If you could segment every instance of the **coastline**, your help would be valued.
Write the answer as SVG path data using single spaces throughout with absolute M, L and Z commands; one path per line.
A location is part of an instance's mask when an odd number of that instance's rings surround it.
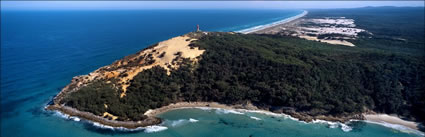
M 416 122 L 404 120 L 397 116 L 385 114 L 378 114 L 374 113 L 376 114 L 364 114 L 365 119 L 364 121 L 368 123 L 375 124 L 377 124 L 385 127 L 395 129 L 404 132 L 408 133 L 412 133 L 417 134 L 421 136 L 425 136 L 425 134 L 424 132 L 420 130 L 420 124 Z
M 266 29 L 280 25 L 287 23 L 300 18 L 308 14 L 308 11 L 304 10 L 302 13 L 292 17 L 281 20 L 267 24 L 253 27 L 237 31 L 235 32 L 246 34 L 252 33 Z
M 412 129 L 419 130 L 419 124 L 415 122 L 411 121 L 404 120 L 397 116 L 390 115 L 386 114 L 364 114 L 365 120 L 370 122 L 373 123 L 381 123 L 385 124 L 386 123 L 390 124 L 401 125 Z
M 155 117 L 161 114 L 172 110 L 190 108 L 201 108 L 222 109 L 242 111 L 254 111 L 264 113 L 283 114 L 288 115 L 298 120 L 308 122 L 312 122 L 315 120 L 321 120 L 344 123 L 353 120 L 364 120 L 361 114 L 354 114 L 346 116 L 338 116 L 340 117 L 330 116 L 321 115 L 315 116 L 310 116 L 309 114 L 301 112 L 296 112 L 294 109 L 285 107 L 275 108 L 268 107 L 260 108 L 248 102 L 241 104 L 230 105 L 213 102 L 180 102 L 176 103 L 170 104 L 169 105 L 154 109 L 150 109 L 143 114 L 149 117 Z
M 64 114 L 70 117 L 82 118 L 94 123 L 113 128 L 134 129 L 145 127 L 158 125 L 162 123 L 162 119 L 155 117 L 161 114 L 173 110 L 191 108 L 199 108 L 237 110 L 234 112 L 254 112 L 266 114 L 281 115 L 287 115 L 296 120 L 302 122 L 320 123 L 321 122 L 338 122 L 343 123 L 355 120 L 363 120 L 367 122 L 381 125 L 387 123 L 404 126 L 414 130 L 419 130 L 417 123 L 400 119 L 399 117 L 386 115 L 386 114 L 347 114 L 351 116 L 326 116 L 322 115 L 318 116 L 311 116 L 307 113 L 301 112 L 297 112 L 292 109 L 287 110 L 283 109 L 275 110 L 271 106 L 267 107 L 259 108 L 249 103 L 245 104 L 228 105 L 215 102 L 178 102 L 154 109 L 150 109 L 144 113 L 148 118 L 142 121 L 118 121 L 112 120 L 83 111 L 80 111 L 76 109 L 62 105 L 50 105 L 45 109 L 51 110 L 55 110 Z M 296 20 L 308 14 L 307 10 L 302 13 L 289 18 L 268 24 L 246 29 L 244 32 L 238 31 L 244 34 L 254 33 L 260 31 L 288 23 Z M 59 104 L 59 100 L 67 93 L 73 90 L 67 91 L 74 82 L 74 78 L 69 86 L 67 86 L 56 96 L 54 100 L 55 104 Z
M 286 116 L 293 120 L 308 123 L 323 123 L 331 125 L 340 125 L 342 130 L 350 132 L 351 128 L 345 124 L 352 121 L 363 121 L 368 123 L 375 124 L 390 128 L 404 132 L 417 134 L 425 137 L 425 134 L 418 129 L 419 124 L 415 122 L 404 120 L 396 116 L 392 116 L 387 114 L 383 114 L 367 113 L 361 114 L 362 118 L 355 115 L 352 117 L 348 117 L 318 116 L 309 116 L 298 112 L 284 111 L 286 112 L 278 111 L 272 111 L 257 107 L 248 102 L 243 104 L 228 105 L 215 102 L 178 102 L 154 109 L 150 109 L 143 114 L 149 117 L 142 121 L 119 121 L 111 120 L 92 114 L 92 113 L 80 111 L 66 106 L 52 105 L 46 107 L 47 110 L 55 110 L 65 115 L 69 118 L 77 118 L 77 122 L 81 118 L 89 121 L 95 125 L 100 127 L 119 130 L 130 131 L 142 129 L 146 129 L 151 127 L 156 128 L 160 127 L 163 128 L 167 128 L 161 126 L 163 120 L 156 117 L 159 115 L 173 110 L 193 108 L 202 109 L 222 109 L 227 110 L 231 113 L 239 114 L 243 114 L 243 112 L 250 112 L 276 116 Z
M 359 120 L 364 119 L 358 115 L 344 117 L 322 116 L 324 115 L 316 116 L 310 116 L 307 114 L 296 112 L 292 109 L 285 110 L 281 109 L 277 109 L 270 111 L 268 107 L 263 108 L 259 108 L 248 102 L 241 104 L 230 105 L 213 102 L 177 102 L 179 103 L 174 103 L 158 108 L 154 109 L 150 109 L 143 114 L 149 117 L 142 121 L 122 121 L 110 120 L 106 118 L 96 115 L 92 113 L 78 110 L 77 109 L 62 105 L 49 105 L 45 107 L 46 110 L 55 111 L 59 112 L 65 115 L 69 118 L 75 117 L 75 118 L 87 120 L 97 125 L 102 125 L 102 127 L 108 127 L 114 129 L 118 129 L 133 130 L 146 127 L 159 125 L 163 122 L 161 118 L 156 117 L 161 114 L 172 110 L 181 109 L 191 108 L 210 109 L 222 109 L 229 110 L 235 113 L 248 112 L 252 112 L 265 114 L 270 115 L 281 115 L 290 116 L 291 119 L 299 121 L 317 123 L 315 122 L 326 121 L 343 123 L 348 122 L 354 119 Z
M 346 126 L 344 123 L 361 120 L 365 122 L 379 125 L 409 133 L 413 133 L 418 134 L 424 136 L 425 134 L 419 130 L 419 124 L 415 122 L 411 121 L 404 120 L 396 116 L 392 116 L 387 114 L 376 114 L 372 113 L 366 114 L 362 114 L 361 113 L 362 117 L 351 117 L 347 119 L 349 117 L 344 117 L 343 120 L 330 116 L 321 116 L 311 117 L 311 119 L 305 118 L 305 116 L 298 112 L 286 113 L 270 111 L 265 109 L 259 108 L 255 106 L 250 103 L 231 105 L 222 104 L 215 102 L 179 102 L 175 103 L 155 109 L 150 109 L 144 113 L 146 115 L 150 117 L 155 117 L 166 112 L 179 109 L 195 108 L 202 109 L 223 109 L 232 111 L 233 113 L 250 112 L 260 113 L 268 115 L 282 115 L 289 116 L 289 118 L 302 122 L 315 123 L 326 123 L 334 125 L 339 124 Z M 350 130 L 352 128 L 347 126 Z
M 93 114 L 89 112 L 80 111 L 76 109 L 70 107 L 64 106 L 54 105 L 50 105 L 45 108 L 45 109 L 50 110 L 55 110 L 68 116 L 69 117 L 75 117 L 84 119 L 94 123 L 98 123 L 99 124 L 116 128 L 132 129 L 136 129 L 142 127 L 146 127 L 160 124 L 163 121 L 159 118 L 153 117 L 149 117 L 146 119 L 142 121 L 122 121 L 110 120 Z

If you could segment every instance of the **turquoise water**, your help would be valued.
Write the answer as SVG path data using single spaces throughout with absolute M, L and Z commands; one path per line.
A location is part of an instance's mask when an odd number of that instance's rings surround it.
M 346 124 L 352 128 L 343 128 L 342 125 L 330 125 L 326 123 L 307 123 L 294 120 L 287 116 L 277 115 L 268 115 L 250 112 L 234 113 L 225 110 L 215 109 L 208 110 L 196 109 L 183 109 L 181 110 L 175 110 L 159 116 L 166 119 L 164 126 L 169 127 L 169 128 L 161 132 L 151 133 L 152 135 L 165 137 L 166 136 L 203 136 L 226 137 L 228 136 L 243 137 L 313 137 L 322 136 L 337 137 L 404 137 L 414 136 L 416 135 L 403 133 L 399 131 L 378 125 L 365 123 L 366 122 L 353 122 Z M 189 122 L 191 118 L 193 122 Z
M 79 122 L 62 118 L 56 113 L 43 111 L 43 108 L 63 87 L 69 83 L 73 76 L 86 74 L 102 66 L 107 65 L 124 56 L 138 51 L 152 44 L 176 36 L 195 30 L 196 23 L 200 25 L 202 30 L 211 31 L 235 31 L 266 24 L 300 14 L 301 10 L 140 10 L 118 11 L 60 11 L 7 11 L 1 10 L 1 137 L 53 137 L 62 136 L 77 137 L 88 136 L 92 137 L 101 136 L 250 136 L 276 136 L 280 134 L 284 136 L 297 136 L 301 135 L 320 136 L 325 136 L 329 134 L 333 136 L 360 136 L 370 134 L 378 136 L 416 136 L 412 134 L 406 134 L 378 125 L 365 123 L 356 130 L 345 132 L 338 128 L 326 128 L 329 126 L 322 124 L 307 124 L 287 119 L 274 121 L 266 115 L 256 114 L 250 114 L 263 120 L 256 121 L 244 115 L 228 114 L 193 109 L 168 112 L 161 116 L 168 121 L 161 126 L 169 128 L 160 132 L 148 133 L 144 131 L 125 132 L 99 128 L 83 120 Z M 173 125 L 173 121 L 179 120 L 184 124 Z M 189 122 L 190 118 L 200 120 L 197 122 Z

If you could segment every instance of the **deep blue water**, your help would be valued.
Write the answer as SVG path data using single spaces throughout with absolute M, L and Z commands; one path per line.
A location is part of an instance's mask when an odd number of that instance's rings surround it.
M 75 122 L 61 118 L 51 112 L 47 112 L 42 109 L 63 87 L 69 83 L 73 76 L 86 74 L 100 67 L 108 64 L 129 54 L 134 53 L 154 43 L 195 30 L 196 24 L 200 24 L 201 30 L 210 31 L 235 31 L 266 24 L 300 14 L 301 10 L 140 10 L 118 11 L 79 11 L 73 10 L 67 11 L 56 10 L 58 11 L 1 11 L 1 137 L 24 137 L 77 136 L 188 136 L 186 131 L 195 130 L 195 127 L 189 128 L 170 128 L 164 131 L 156 133 L 132 132 L 113 132 L 109 130 L 101 130 L 85 122 Z M 212 115 L 209 123 L 198 122 L 206 127 L 216 124 Z M 393 130 L 382 127 L 384 135 L 392 135 Z M 172 119 L 174 111 L 164 115 L 164 119 Z M 404 135 L 414 136 L 414 135 L 397 132 L 395 136 Z M 270 128 L 265 126 L 263 130 L 258 130 L 259 134 Z M 193 110 L 193 115 L 200 113 Z M 244 130 L 238 128 L 236 133 Z M 212 132 L 224 127 L 218 127 Z M 340 129 L 335 129 L 339 135 Z M 262 128 L 253 126 L 249 128 Z M 230 128 L 227 132 L 232 132 Z

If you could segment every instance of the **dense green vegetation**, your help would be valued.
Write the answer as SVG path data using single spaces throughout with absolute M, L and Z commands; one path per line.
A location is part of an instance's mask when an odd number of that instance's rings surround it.
M 105 109 L 104 104 L 111 102 L 111 103 L 117 99 L 118 94 L 113 88 L 111 84 L 107 84 L 103 82 L 97 81 L 95 81 L 89 85 L 81 88 L 78 92 L 77 94 L 72 94 L 72 96 L 67 96 L 67 97 L 66 101 L 67 105 L 77 108 L 82 111 L 86 111 L 91 112 L 97 115 L 102 115 L 105 111 L 106 113 L 106 107 Z M 92 109 L 92 108 L 96 108 L 97 109 Z M 101 102 L 103 103 L 98 103 Z
M 68 105 L 78 109 L 98 114 L 105 111 L 118 116 L 123 120 L 136 120 L 145 118 L 142 114 L 148 109 L 160 107 L 173 102 L 184 101 L 214 101 L 229 104 L 241 103 L 249 100 L 256 105 L 264 107 L 277 106 L 293 107 L 298 111 L 303 111 L 313 115 L 338 115 L 361 112 L 370 109 L 380 112 L 393 113 L 425 121 L 425 84 L 424 33 L 416 30 L 418 26 L 403 27 L 403 31 L 389 32 L 387 36 L 380 27 L 387 27 L 391 31 L 391 26 L 381 25 L 380 21 L 400 17 L 391 13 L 384 12 L 367 14 L 375 19 L 362 22 L 363 12 L 353 11 L 341 12 L 337 15 L 332 11 L 310 11 L 310 17 L 327 16 L 335 16 L 356 17 L 356 24 L 373 33 L 374 35 L 363 34 L 359 40 L 355 41 L 357 47 L 338 46 L 291 37 L 262 35 L 251 35 L 215 33 L 202 37 L 192 45 L 206 50 L 198 64 L 193 65 L 187 60 L 183 61 L 183 65 L 168 76 L 163 68 L 157 67 L 139 73 L 132 81 L 127 90 L 127 97 L 119 98 L 118 93 L 109 86 L 99 81 L 71 94 L 63 100 Z M 394 36 L 408 40 L 402 42 L 394 40 Z M 109 104 L 108 108 L 103 107 L 103 104 Z
M 425 55 L 425 48 L 424 44 L 425 42 L 424 35 L 425 31 L 424 27 L 425 23 L 424 15 L 425 9 L 421 7 L 414 8 L 410 7 L 399 8 L 393 7 L 365 7 L 367 8 L 343 9 L 312 10 L 310 10 L 306 17 L 309 18 L 334 17 L 345 17 L 350 19 L 354 19 L 357 26 L 357 28 L 365 29 L 373 34 L 373 40 L 368 39 L 369 35 L 362 34 L 359 40 L 355 41 L 355 45 L 364 48 L 371 48 L 385 50 L 389 50 L 392 52 L 397 52 L 409 54 Z

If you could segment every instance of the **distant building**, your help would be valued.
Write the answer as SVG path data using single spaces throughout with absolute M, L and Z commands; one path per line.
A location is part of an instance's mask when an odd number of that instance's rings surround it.
M 197 26 L 196 32 L 200 32 L 200 28 L 198 23 Z

